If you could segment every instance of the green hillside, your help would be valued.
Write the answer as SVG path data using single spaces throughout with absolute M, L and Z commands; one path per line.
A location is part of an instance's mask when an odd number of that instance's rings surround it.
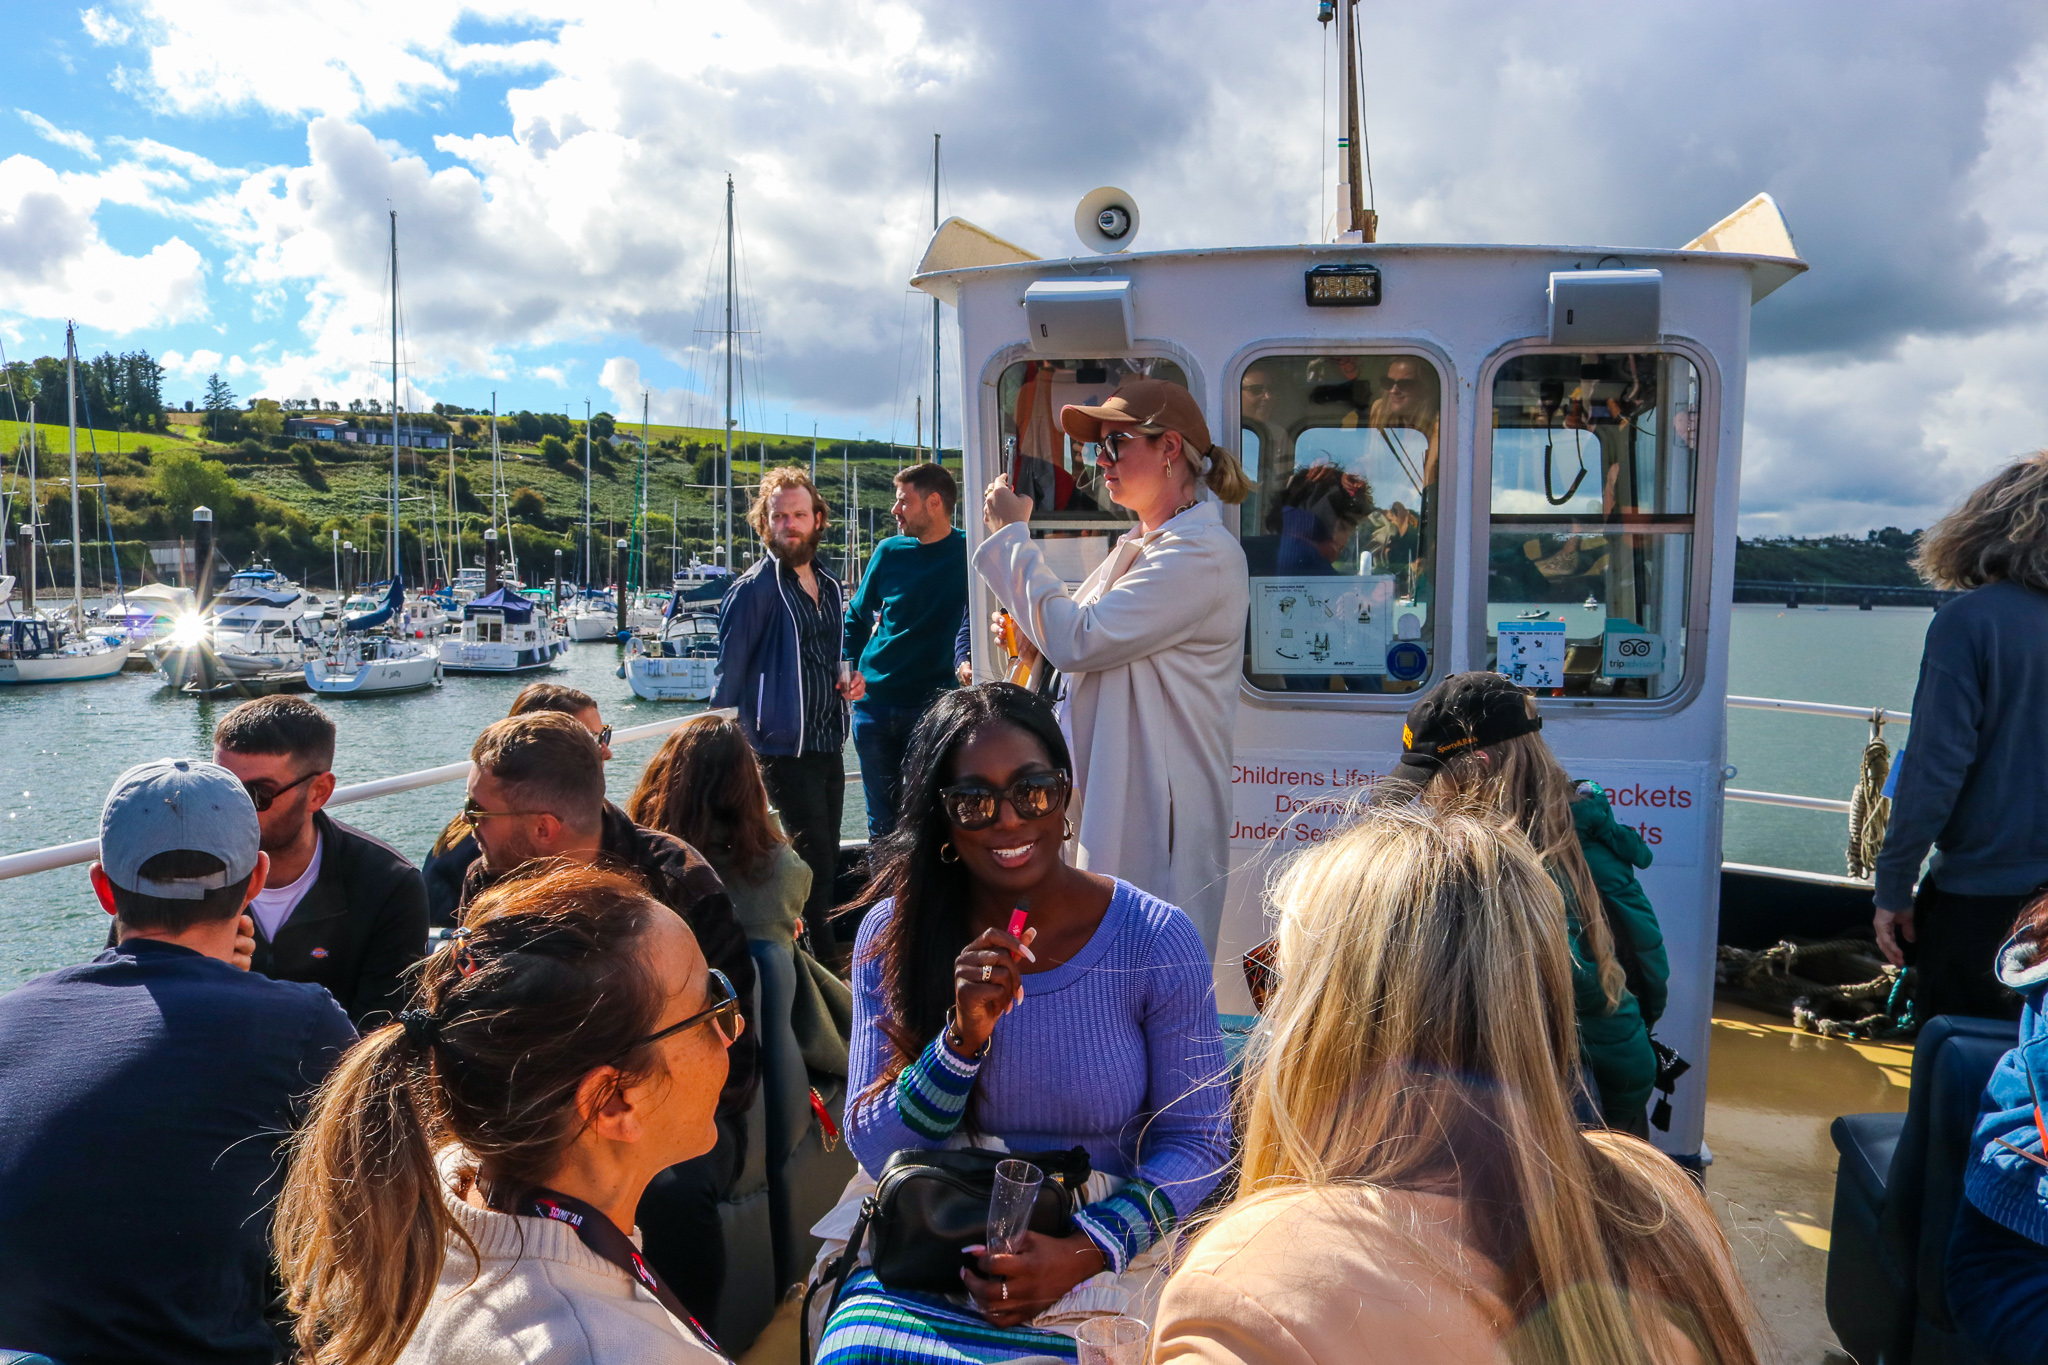
M 87 584 L 112 581 L 114 571 L 96 483 L 103 482 L 125 581 L 135 582 L 147 558 L 145 542 L 173 542 L 191 534 L 191 507 L 212 507 L 222 552 L 236 565 L 267 557 L 282 570 L 323 587 L 331 581 L 333 532 L 360 545 L 383 546 L 389 502 L 391 448 L 256 434 L 228 444 L 205 440 L 192 425 L 173 425 L 168 433 L 97 432 L 98 477 L 81 432 L 81 478 Z M 585 479 L 582 423 L 574 423 L 569 437 L 520 442 L 502 417 L 499 426 L 503 487 L 511 502 L 518 554 L 529 580 L 551 573 L 554 550 L 563 550 L 572 568 L 580 559 Z M 719 450 L 716 430 L 650 425 L 646 477 L 648 582 L 665 583 L 671 558 L 711 557 Z M 817 450 L 818 484 L 835 511 L 827 549 L 842 549 L 850 467 L 863 549 L 894 529 L 887 515 L 896 470 L 916 457 L 908 447 L 820 439 Z M 607 569 L 608 546 L 630 534 L 642 482 L 637 423 L 591 443 L 590 493 L 597 576 Z M 406 564 L 419 576 L 421 532 L 430 521 L 445 546 L 449 532 L 450 451 L 402 450 L 400 526 Z M 487 423 L 471 438 L 471 418 L 423 421 L 449 429 L 465 444 L 452 452 L 460 562 L 478 561 L 492 477 Z M 759 478 L 764 461 L 810 466 L 811 439 L 743 432 L 734 437 L 734 555 L 743 567 L 757 546 L 744 521 L 749 486 Z M 55 543 L 69 537 L 71 508 L 64 483 L 63 428 L 38 431 L 41 511 L 55 562 L 39 577 L 69 584 L 69 554 Z M 0 449 L 10 452 L 0 489 L 8 498 L 8 535 L 13 536 L 28 502 L 20 424 L 0 424 Z M 958 452 L 948 450 L 945 462 L 958 471 Z
M 1864 537 L 1840 536 L 1738 540 L 1735 576 L 1737 581 L 1772 581 L 1808 583 L 1848 583 L 1879 586 L 1920 587 L 1925 586 L 1910 564 L 1922 532 L 1889 527 L 1868 532 Z

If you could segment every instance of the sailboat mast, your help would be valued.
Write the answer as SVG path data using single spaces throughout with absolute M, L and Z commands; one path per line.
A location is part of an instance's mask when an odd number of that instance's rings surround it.
M 390 573 L 395 580 L 400 573 L 398 525 L 399 505 L 399 408 L 398 341 L 398 261 L 396 243 L 396 213 L 394 208 L 390 213 L 390 258 L 391 280 L 390 332 L 392 377 L 390 410 L 393 455 L 390 501 L 389 554 Z
M 85 624 L 82 594 L 82 552 L 81 548 L 80 493 L 77 463 L 76 378 L 75 329 L 67 323 L 67 416 L 69 439 L 71 526 L 74 591 L 74 610 L 76 626 L 82 636 Z
M 733 180 L 729 174 L 727 186 L 726 219 L 727 256 L 725 322 L 725 370 L 723 487 L 721 491 L 724 526 L 724 563 L 729 570 L 733 568 L 731 512 L 732 466 L 734 331 L 734 195 Z
M 646 584 L 649 549 L 647 533 L 648 481 L 648 468 L 649 454 L 648 435 L 651 391 L 643 390 L 643 406 L 639 532 L 640 568 L 638 579 L 639 586 L 644 589 Z
M 589 423 L 590 403 L 586 399 L 586 423 L 585 427 L 586 447 L 584 466 L 585 470 L 585 510 L 584 533 L 585 558 L 583 586 L 587 589 L 592 580 L 592 492 L 591 449 Z
M 1342 87 L 1340 117 L 1338 209 L 1338 241 L 1376 242 L 1377 214 L 1365 207 L 1361 154 L 1362 145 L 1358 84 L 1355 0 L 1339 0 L 1336 6 L 1337 42 L 1340 49 L 1340 77 Z
M 932 463 L 942 464 L 941 417 L 941 319 L 940 302 L 935 295 L 933 299 L 932 338 L 932 372 L 931 389 L 933 414 L 932 433 Z M 940 173 L 940 134 L 934 133 L 932 226 L 935 233 L 939 225 Z

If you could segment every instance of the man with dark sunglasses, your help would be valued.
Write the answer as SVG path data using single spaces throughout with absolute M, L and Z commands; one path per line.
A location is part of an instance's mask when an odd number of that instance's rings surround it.
M 321 709 L 299 696 L 274 696 L 246 702 L 229 711 L 216 728 L 214 760 L 241 781 L 257 811 L 262 850 L 270 856 L 267 880 L 248 908 L 257 933 L 252 970 L 277 979 L 324 985 L 360 1029 L 374 1028 L 402 1008 L 409 993 L 406 971 L 426 953 L 427 898 L 419 871 L 399 852 L 373 837 L 333 819 L 323 809 L 334 790 L 335 726 Z

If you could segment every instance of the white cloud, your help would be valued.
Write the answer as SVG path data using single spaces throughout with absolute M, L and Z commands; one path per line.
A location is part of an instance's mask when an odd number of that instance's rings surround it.
M 101 159 L 93 139 L 84 133 L 60 128 L 45 118 L 25 109 L 16 109 L 17 114 L 43 139 L 56 145 L 64 147 L 94 161 Z
M 104 46 L 119 45 L 127 42 L 134 32 L 129 26 L 96 7 L 89 7 L 80 13 L 81 23 L 88 35 L 95 44 Z
M 1071 252 L 1071 204 L 1093 184 L 1122 183 L 1145 204 L 1145 248 L 1300 240 L 1329 210 L 1323 88 L 1327 37 L 1292 0 L 1229 0 L 1159 11 L 960 5 L 934 0 L 754 0 L 686 7 L 647 0 L 319 0 L 137 0 L 133 34 L 88 10 L 87 32 L 148 47 L 123 79 L 166 114 L 308 120 L 300 164 L 236 171 L 156 141 L 107 139 L 123 159 L 65 192 L 145 208 L 211 235 L 252 311 L 296 321 L 299 349 L 251 363 L 267 385 L 323 394 L 382 393 L 387 203 L 397 206 L 411 373 L 423 393 L 456 374 L 565 376 L 561 346 L 594 346 L 615 412 L 637 408 L 641 362 L 620 353 L 629 338 L 682 369 L 653 399 L 661 416 L 704 421 L 713 388 L 708 312 L 725 173 L 737 177 L 749 314 L 749 422 L 796 404 L 878 430 L 908 419 L 918 345 L 902 285 L 929 229 L 929 131 L 946 132 L 945 206 L 1048 255 Z M 1923 523 L 2003 457 L 2038 444 L 2048 406 L 2035 376 L 2048 336 L 2048 11 L 1976 0 L 1951 10 L 1880 0 L 1848 32 L 1830 9 L 1741 0 L 1719 7 L 1500 6 L 1459 0 L 1371 15 L 1367 90 L 1382 233 L 1387 239 L 1677 244 L 1761 188 L 1777 195 L 1813 268 L 1755 313 L 1744 529 L 1806 531 Z M 459 90 L 512 77 L 501 104 Z
M 619 356 L 606 359 L 598 381 L 610 398 L 609 409 L 623 423 L 635 422 L 643 415 L 643 394 L 646 398 L 645 413 L 651 422 L 666 425 L 703 423 L 709 395 L 687 388 L 658 387 L 644 380 L 639 362 L 635 358 Z
M 86 325 L 122 334 L 204 316 L 206 263 L 192 246 L 175 236 L 139 256 L 126 255 L 102 241 L 92 215 L 103 198 L 89 178 L 67 180 L 36 159 L 18 154 L 0 162 L 0 308 L 34 317 L 75 319 Z

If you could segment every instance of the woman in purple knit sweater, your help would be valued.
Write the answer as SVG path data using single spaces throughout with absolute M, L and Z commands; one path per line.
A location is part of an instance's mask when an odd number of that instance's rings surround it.
M 846 1126 L 848 1143 L 871 1178 L 896 1150 L 999 1141 L 1013 1151 L 1086 1147 L 1096 1173 L 1069 1238 L 1032 1234 L 1016 1256 L 972 1248 L 958 1296 L 888 1291 L 864 1268 L 851 1277 L 824 1329 L 819 1365 L 874 1365 L 882 1361 L 994 1362 L 1028 1356 L 1074 1357 L 1073 1330 L 1091 1314 L 1149 1312 L 1154 1248 L 1212 1189 L 1228 1160 L 1227 1072 L 1206 951 L 1183 912 L 1120 881 L 1077 870 L 1062 862 L 1071 762 L 1051 707 L 1020 687 L 991 684 L 950 693 L 930 710 L 911 739 L 898 826 L 880 850 L 879 903 L 863 923 L 855 954 L 855 1013 Z M 1028 907 L 1029 926 L 1014 938 L 1006 928 L 1016 908 Z

